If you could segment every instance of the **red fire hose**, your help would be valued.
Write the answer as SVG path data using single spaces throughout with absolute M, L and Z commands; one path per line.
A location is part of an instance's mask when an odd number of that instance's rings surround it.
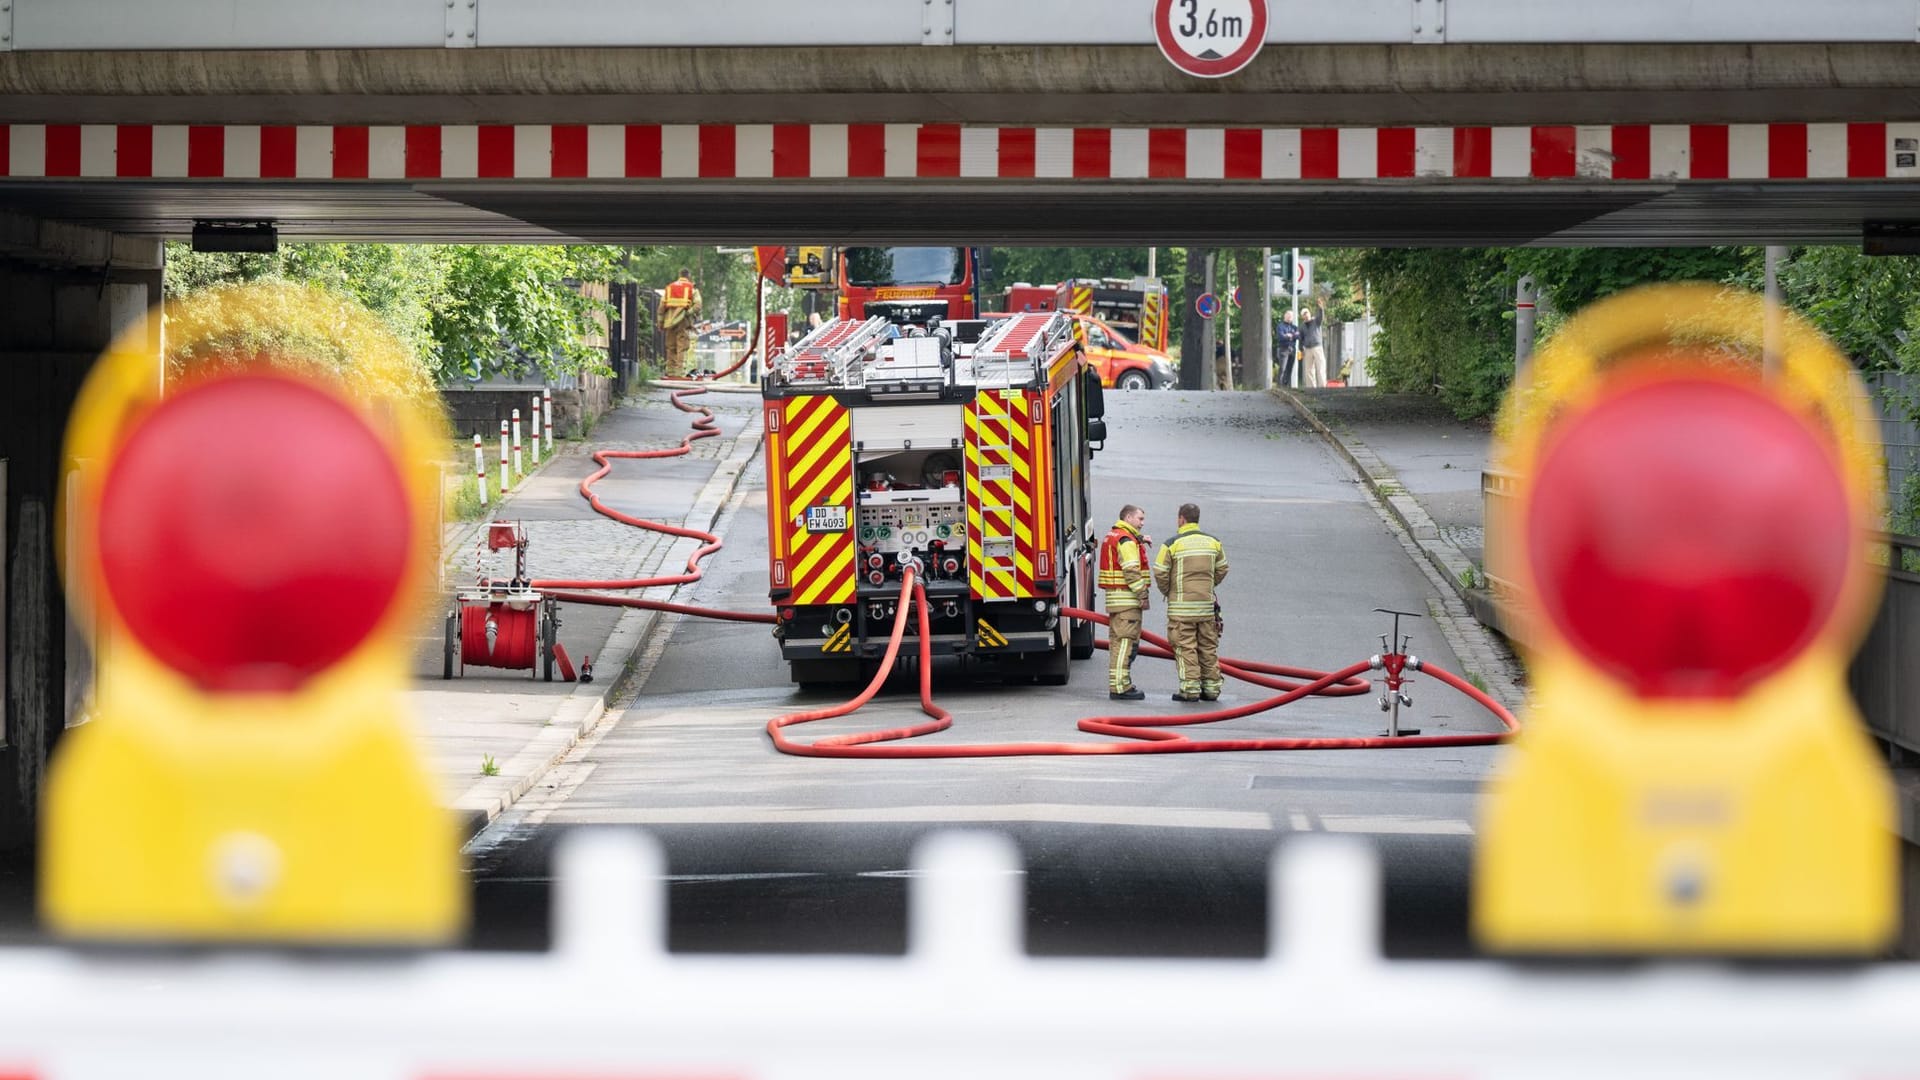
M 699 562 L 724 545 L 716 535 L 700 530 L 640 518 L 617 511 L 603 503 L 592 490 L 594 483 L 611 472 L 613 459 L 658 459 L 688 454 L 694 441 L 719 435 L 711 409 L 686 404 L 682 399 L 707 392 L 699 387 L 676 390 L 669 397 L 674 407 L 684 412 L 701 414 L 692 422 L 692 431 L 675 447 L 652 450 L 597 450 L 591 456 L 600 468 L 578 484 L 580 493 L 598 513 L 622 523 L 672 536 L 693 538 L 703 542 L 689 557 L 682 573 L 649 578 L 603 580 L 537 579 L 530 584 L 558 600 L 580 604 L 627 607 L 665 611 L 741 622 L 774 623 L 777 617 L 767 612 L 732 612 L 635 597 L 606 596 L 554 590 L 589 589 L 603 590 L 644 588 L 685 584 L 699 581 L 703 575 Z
M 1515 717 L 1494 699 L 1457 676 L 1429 663 L 1419 669 L 1475 700 L 1500 720 L 1505 730 L 1495 733 L 1386 737 L 1251 738 L 1197 741 L 1164 728 L 1219 722 L 1270 710 L 1310 695 L 1350 696 L 1369 692 L 1369 660 L 1332 672 L 1221 657 L 1221 672 L 1241 681 L 1282 692 L 1276 696 L 1224 709 L 1165 715 L 1109 715 L 1081 719 L 1078 730 L 1131 740 L 1111 743 L 1029 743 L 881 746 L 947 730 L 953 717 L 932 701 L 930 620 L 925 591 L 910 566 L 905 573 L 890 639 L 877 673 L 861 693 L 838 706 L 781 715 L 766 726 L 776 748 L 790 755 L 830 757 L 933 758 L 1283 750 L 1474 746 L 1502 742 L 1520 727 Z M 670 401 L 680 411 L 700 414 L 679 446 L 654 450 L 593 452 L 598 470 L 580 482 L 579 490 L 597 512 L 634 527 L 702 541 L 679 574 L 647 578 L 603 580 L 542 579 L 531 583 L 555 599 L 571 603 L 659 610 L 712 619 L 769 624 L 777 621 L 773 613 L 732 611 L 642 598 L 551 590 L 644 588 L 697 582 L 704 575 L 699 562 L 724 546 L 716 534 L 631 516 L 604 505 L 591 486 L 611 471 L 613 458 L 650 459 L 687 455 L 694 441 L 719 435 L 711 410 L 686 404 L 684 398 L 707 392 L 698 387 L 673 391 Z M 827 737 L 809 744 L 792 740 L 781 729 L 802 723 L 847 715 L 870 701 L 891 673 L 903 641 L 909 607 L 916 611 L 918 624 L 920 709 L 931 719 L 906 727 Z M 1171 659 L 1171 643 L 1159 635 L 1144 631 L 1140 655 Z M 1083 609 L 1062 606 L 1060 615 L 1107 624 L 1108 617 Z
M 1498 733 L 1394 737 L 1326 738 L 1249 738 L 1197 741 L 1163 728 L 1217 722 L 1269 710 L 1311 694 L 1349 695 L 1370 689 L 1360 674 L 1371 669 L 1371 661 L 1361 661 L 1335 672 L 1312 674 L 1310 681 L 1291 685 L 1261 678 L 1253 673 L 1308 675 L 1308 670 L 1222 660 L 1222 671 L 1244 680 L 1271 687 L 1287 686 L 1280 695 L 1239 706 L 1207 712 L 1152 716 L 1120 715 L 1083 718 L 1077 729 L 1136 741 L 1102 743 L 1015 743 L 900 746 L 876 746 L 944 731 L 952 724 L 952 715 L 933 702 L 931 691 L 931 637 L 926 595 L 911 566 L 903 574 L 900 599 L 889 641 L 878 672 L 863 691 L 852 700 L 833 707 L 786 714 L 770 720 L 766 729 L 778 751 L 799 756 L 854 758 L 940 758 L 1416 747 L 1453 747 L 1494 744 L 1503 741 L 1520 727 L 1511 713 L 1485 693 L 1440 668 L 1424 664 L 1419 668 L 1473 698 L 1500 719 L 1505 730 Z M 905 727 L 832 736 L 808 744 L 788 738 L 783 728 L 851 713 L 872 699 L 891 672 L 903 637 L 909 604 L 918 613 L 920 710 L 931 719 Z M 1081 609 L 1063 608 L 1061 614 L 1106 623 L 1105 617 Z M 1142 634 L 1163 652 L 1168 643 L 1156 635 Z

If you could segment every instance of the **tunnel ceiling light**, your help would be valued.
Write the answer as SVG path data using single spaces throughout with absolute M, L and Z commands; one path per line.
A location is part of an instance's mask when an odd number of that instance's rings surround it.
M 196 252 L 230 253 L 234 252 L 255 253 L 273 253 L 277 251 L 277 230 L 272 222 L 265 221 L 243 222 L 215 221 L 195 221 L 192 232 L 192 250 Z

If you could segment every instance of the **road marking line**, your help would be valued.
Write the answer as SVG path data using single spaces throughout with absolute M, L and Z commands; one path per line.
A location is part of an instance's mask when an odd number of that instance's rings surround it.
M 1460 819 L 1422 817 L 1413 815 L 1320 815 L 1321 823 L 1326 831 L 1340 833 L 1443 835 L 1472 835 L 1475 830 L 1470 822 Z
M 995 823 L 1018 822 L 1269 831 L 1274 825 L 1268 813 L 1203 809 L 1052 804 L 1013 804 L 1009 805 L 947 805 L 851 808 L 753 807 L 740 806 L 556 808 L 548 820 L 556 824 L 659 825 L 694 824 L 816 824 Z
M 1312 831 L 1313 826 L 1307 814 L 1302 811 L 1295 810 L 1290 813 L 1289 821 L 1291 829 L 1295 831 Z

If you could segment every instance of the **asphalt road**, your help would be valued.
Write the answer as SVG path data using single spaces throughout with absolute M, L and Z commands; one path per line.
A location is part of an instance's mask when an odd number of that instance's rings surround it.
M 671 947 L 704 951 L 895 952 L 903 948 L 911 846 L 929 830 L 959 826 L 1005 830 L 1027 859 L 1028 949 L 1037 954 L 1254 956 L 1266 950 L 1266 865 L 1292 833 L 1322 831 L 1366 835 L 1381 851 L 1386 878 L 1385 947 L 1396 957 L 1465 953 L 1466 887 L 1475 794 L 1496 755 L 1486 748 L 882 761 L 793 758 L 776 753 L 763 729 L 770 716 L 840 699 L 793 689 L 765 627 L 677 618 L 662 625 L 614 717 L 472 845 L 477 903 L 474 944 L 489 949 L 544 945 L 548 868 L 554 837 L 571 825 L 634 825 L 654 831 L 669 853 Z M 1434 590 L 1328 448 L 1279 402 L 1259 394 L 1169 392 L 1108 395 L 1111 438 L 1094 463 L 1095 523 L 1103 527 L 1124 501 L 1146 506 L 1154 538 L 1171 536 L 1175 507 L 1193 500 L 1230 555 L 1223 654 L 1331 669 L 1375 653 L 1386 624 L 1373 607 L 1426 611 Z M 1099 740 L 1073 730 L 1074 718 L 1111 711 L 1168 712 L 1172 664 L 1142 659 L 1135 674 L 1148 700 L 1124 705 L 1106 700 L 1103 653 L 1076 665 L 1069 687 L 979 685 L 946 668 L 935 691 L 957 720 L 939 742 Z M 727 541 L 692 600 L 715 607 L 766 610 L 765 492 L 757 465 L 721 522 Z M 1370 697 L 1305 700 L 1281 710 L 1189 732 L 1195 737 L 1377 734 L 1383 722 Z M 1495 731 L 1497 722 L 1452 692 L 1423 680 L 1411 720 L 1427 731 Z M 854 717 L 805 726 L 802 737 L 896 725 L 918 715 L 910 687 L 895 687 Z M 1414 621 L 1414 653 L 1461 670 L 1434 626 Z M 1229 703 L 1266 695 L 1230 681 Z

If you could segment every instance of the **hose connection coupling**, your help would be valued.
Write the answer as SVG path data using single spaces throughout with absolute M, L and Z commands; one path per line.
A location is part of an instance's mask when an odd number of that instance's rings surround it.
M 896 554 L 896 560 L 903 571 L 911 568 L 917 575 L 924 572 L 924 566 L 921 559 L 909 551 L 903 550 Z
M 1379 654 L 1375 654 L 1370 657 L 1368 663 L 1371 670 L 1381 670 L 1384 666 L 1384 662 L 1383 657 Z
M 1422 661 L 1416 656 L 1408 655 L 1405 665 L 1406 670 L 1415 671 L 1420 670 L 1422 666 Z

